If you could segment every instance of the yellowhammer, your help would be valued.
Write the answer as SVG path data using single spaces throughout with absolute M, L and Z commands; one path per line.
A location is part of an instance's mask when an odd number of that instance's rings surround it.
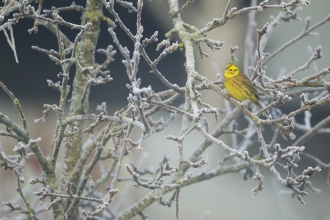
M 259 97 L 256 89 L 249 78 L 242 72 L 240 70 L 237 65 L 233 63 L 229 63 L 228 65 L 227 63 L 224 73 L 224 79 L 223 83 L 228 93 L 236 99 L 240 101 L 246 100 L 250 100 L 255 104 L 257 105 L 259 109 L 263 109 L 263 107 L 259 101 Z M 283 138 L 286 139 L 285 134 L 285 133 L 289 135 L 291 139 L 292 139 L 296 138 L 292 132 L 288 131 L 283 132 L 283 126 L 278 123 L 273 124 L 275 125 L 279 128 Z M 267 111 L 263 112 L 267 115 L 269 115 L 269 114 Z
M 238 66 L 233 63 L 229 63 L 228 65 L 227 63 L 224 73 L 224 81 L 223 83 L 228 93 L 236 99 L 240 101 L 246 100 L 250 100 L 255 104 L 257 105 L 260 110 L 264 107 L 260 104 L 258 94 L 256 89 L 249 78 L 242 72 L 240 70 Z M 268 115 L 267 111 L 265 113 Z

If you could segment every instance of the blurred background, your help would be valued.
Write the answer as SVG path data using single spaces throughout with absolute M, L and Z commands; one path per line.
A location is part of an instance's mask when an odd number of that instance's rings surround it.
M 314 186 L 320 189 L 322 193 L 308 191 L 309 195 L 304 198 L 306 205 L 302 205 L 297 200 L 284 192 L 286 190 L 266 168 L 260 170 L 264 177 L 264 190 L 252 198 L 251 189 L 257 185 L 257 181 L 251 179 L 244 181 L 243 176 L 237 173 L 217 177 L 182 189 L 180 199 L 180 219 L 201 219 L 207 215 L 209 220 L 226 219 L 296 219 L 307 220 L 330 219 L 330 190 L 326 182 L 328 174 L 324 170 L 312 178 Z M 49 148 L 55 126 L 56 116 L 53 112 L 44 124 L 35 124 L 34 119 L 42 117 L 43 104 L 58 104 L 59 92 L 47 86 L 46 79 L 58 81 L 57 75 L 61 70 L 60 66 L 56 66 L 46 55 L 31 49 L 33 45 L 46 49 L 58 49 L 56 36 L 40 25 L 37 34 L 29 34 L 27 30 L 32 28 L 34 20 L 24 19 L 13 26 L 17 53 L 19 62 L 18 65 L 3 33 L 0 33 L 0 79 L 15 95 L 20 100 L 33 138 L 42 137 L 40 145 L 45 155 L 49 155 Z M 225 42 L 224 48 L 214 52 L 202 44 L 203 50 L 211 56 L 202 60 L 195 46 L 196 71 L 212 80 L 216 80 L 216 73 L 212 67 L 212 63 L 217 63 L 221 72 L 230 59 L 229 46 L 238 46 L 237 54 L 239 66 L 243 66 L 244 45 L 247 23 L 247 13 L 230 20 L 225 25 L 210 32 L 208 38 Z M 308 45 L 313 48 L 322 45 L 323 58 L 315 62 L 319 70 L 329 67 L 330 53 L 330 22 L 315 30 L 320 36 L 304 38 L 288 48 L 267 65 L 266 74 L 275 79 L 281 71 L 289 72 L 304 64 L 311 56 L 307 50 Z M 142 152 L 133 151 L 125 160 L 124 164 L 141 163 L 141 168 L 156 169 L 165 155 L 170 158 L 171 165 L 177 166 L 178 154 L 175 142 L 164 139 L 168 134 L 180 135 L 180 117 L 162 132 L 145 141 Z M 96 113 L 96 105 L 102 102 L 107 102 L 109 115 L 126 105 L 129 92 L 125 85 L 128 81 L 121 55 L 117 52 L 114 62 L 109 65 L 110 75 L 115 80 L 104 85 L 92 87 L 90 98 L 90 113 Z M 303 21 L 281 22 L 275 29 L 264 51 L 271 53 L 284 43 L 296 36 L 303 30 L 305 17 L 311 16 L 311 26 L 330 14 L 330 1 L 326 0 L 312 1 L 310 5 L 303 7 L 299 15 Z M 158 31 L 159 42 L 163 40 L 165 34 L 174 26 L 168 15 L 168 1 L 145 1 L 141 20 L 144 27 L 143 39 Z M 199 29 L 205 27 L 206 23 L 222 16 L 227 0 L 209 0 L 207 1 L 197 1 L 181 13 L 183 20 Z M 185 86 L 186 76 L 184 65 L 185 59 L 183 52 L 178 51 L 169 55 L 159 63 L 158 68 L 168 80 L 181 86 Z M 0 169 L 1 188 L 0 193 L 0 202 L 9 201 L 16 205 L 23 202 L 14 199 L 17 194 L 15 190 L 16 182 L 15 175 L 11 171 Z M 330 162 L 329 152 L 330 134 L 317 136 L 305 143 L 306 151 L 314 155 L 326 163 Z M 119 183 L 119 190 L 129 191 L 121 205 L 114 203 L 112 208 L 120 210 L 130 206 L 149 191 L 141 187 L 135 188 L 129 183 Z M 138 76 L 142 79 L 142 86 L 150 86 L 157 92 L 167 89 L 157 77 L 149 72 L 150 68 L 141 57 Z M 175 207 L 168 208 L 155 203 L 144 211 L 151 219 L 175 219 Z M 202 156 L 208 155 L 209 164 L 202 168 L 189 170 L 194 175 L 213 169 L 217 166 L 217 161 L 223 157 L 224 151 L 213 145 Z M 0 94 L 0 112 L 8 116 L 16 122 L 20 123 L 16 109 L 8 96 L 1 89 Z M 116 5 L 115 9 L 132 33 L 136 33 L 136 15 Z M 204 138 L 194 131 L 184 142 L 184 155 L 187 159 L 191 153 Z M 26 186 L 31 179 L 41 175 L 41 170 L 34 158 L 30 158 L 25 170 Z M 270 16 L 277 17 L 279 10 L 266 9 L 256 14 L 257 29 L 261 29 L 265 23 L 271 21 Z M 224 99 L 210 90 L 201 93 L 203 100 L 215 107 L 224 108 Z M 329 115 L 329 104 L 312 110 L 312 126 Z M 113 42 L 107 30 L 106 24 L 102 23 L 102 29 L 97 48 L 105 48 Z M 133 52 L 133 43 L 118 26 L 115 30 L 122 45 L 126 46 Z M 9 138 L 0 137 L 0 143 L 6 153 L 11 153 L 16 142 Z M 296 98 L 280 107 L 283 112 L 289 112 L 300 107 L 300 99 Z M 60 14 L 65 20 L 75 23 L 80 23 L 80 12 L 66 12 Z M 302 157 L 296 173 L 300 173 L 304 169 L 315 164 Z M 154 60 L 160 53 L 155 51 L 157 43 L 147 46 L 148 55 Z M 73 42 L 78 31 L 65 27 L 60 28 Z M 31 200 L 35 198 L 32 192 L 38 191 L 41 186 L 29 186 L 24 189 Z M 232 7 L 242 8 L 250 6 L 250 1 L 234 1 Z M 8 208 L 0 206 L 0 217 L 9 217 L 13 215 L 7 212 Z M 265 135 L 268 144 L 273 136 L 272 129 L 266 127 Z M 312 68 L 297 74 L 298 79 L 314 73 Z M 294 142 L 277 138 L 283 149 Z M 61 0 L 56 2 L 56 7 L 69 6 L 68 1 Z M 153 119 L 163 117 L 165 121 L 169 116 L 160 111 Z M 54 5 L 54 1 L 44 1 L 44 8 L 47 9 Z M 243 127 L 248 122 L 241 116 L 237 122 Z M 105 57 L 96 53 L 96 62 L 102 62 Z M 94 181 L 101 175 L 96 167 L 93 177 Z M 230 137 L 220 137 L 226 144 L 230 145 Z M 217 125 L 211 117 L 207 117 L 211 120 L 210 130 Z M 104 193 L 109 181 L 98 189 Z M 76 70 L 72 67 L 70 77 L 72 82 Z M 303 114 L 296 118 L 298 123 L 303 123 Z M 85 5 L 84 0 L 75 1 L 77 5 Z M 255 140 L 254 151 L 261 145 Z M 164 196 L 164 200 L 168 200 L 173 193 Z M 124 168 L 120 175 L 128 176 Z M 270 0 L 268 4 L 276 4 L 276 0 Z M 118 201 L 126 193 L 117 195 Z M 179 105 L 184 99 L 180 99 L 175 105 Z M 0 124 L 0 130 L 5 130 L 4 126 Z M 181 7 L 186 1 L 179 1 Z M 61 173 L 61 163 L 57 166 Z M 171 42 L 179 40 L 176 36 Z M 296 131 L 298 137 L 303 133 Z M 286 171 L 280 170 L 284 177 Z M 112 18 L 106 10 L 105 14 Z M 106 169 L 109 163 L 104 163 Z

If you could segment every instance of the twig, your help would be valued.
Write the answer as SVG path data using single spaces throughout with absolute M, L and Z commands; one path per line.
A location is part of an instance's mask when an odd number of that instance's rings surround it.
M 83 176 L 81 182 L 80 182 L 78 187 L 76 193 L 77 196 L 81 196 L 82 193 L 86 183 L 90 176 L 90 174 L 92 170 L 99 160 L 99 158 L 104 148 L 100 143 L 99 143 L 95 154 L 92 160 L 88 166 L 86 166 L 84 175 Z M 74 198 L 66 212 L 66 214 L 68 217 L 70 219 L 74 212 L 74 211 L 79 203 L 79 199 Z
M 321 26 L 329 21 L 330 21 L 330 14 L 327 16 L 322 20 L 311 27 L 306 28 L 298 35 L 287 42 L 285 43 L 280 47 L 268 56 L 268 57 L 263 63 L 263 65 L 267 64 L 268 62 L 285 49 L 287 48 L 294 43 L 304 37 L 309 35 L 312 31 Z
M 102 2 L 105 6 L 108 11 L 116 18 L 116 22 L 118 22 L 121 27 L 126 33 L 133 41 L 134 42 L 136 41 L 135 37 L 130 31 L 123 23 L 118 15 L 114 10 L 113 8 L 114 4 L 114 0 L 110 0 L 108 3 L 106 0 L 101 0 Z
M 22 121 L 24 130 L 28 133 L 26 134 L 29 135 L 29 133 L 26 122 L 25 117 L 23 112 L 19 101 L 9 89 L 0 81 L 0 85 L 7 94 L 12 100 L 16 108 L 19 113 L 20 117 Z
M 19 63 L 17 56 L 17 53 L 15 45 L 15 40 L 12 26 L 11 25 L 7 25 L 9 26 L 10 35 L 10 39 L 9 37 L 6 29 L 4 27 L 3 32 L 6 38 L 8 43 L 12 50 L 13 51 L 16 62 L 17 63 Z M 1 17 L 0 20 L 1 22 Z M 0 29 L 1 31 L 1 26 Z
M 322 120 L 312 128 L 308 131 L 304 133 L 301 137 L 292 144 L 294 146 L 300 146 L 307 141 L 316 134 L 322 128 L 330 124 L 330 115 Z
M 195 0 L 187 0 L 187 2 L 178 10 L 173 12 L 171 11 L 169 12 L 171 17 L 173 17 L 180 13 L 182 11 L 187 7 L 193 4 L 194 4 Z

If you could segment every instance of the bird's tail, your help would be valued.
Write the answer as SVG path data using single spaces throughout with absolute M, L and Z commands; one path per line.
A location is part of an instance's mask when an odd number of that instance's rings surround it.
M 257 102 L 254 102 L 257 106 L 259 109 L 260 110 L 264 108 L 260 102 L 259 101 L 255 101 Z M 265 111 L 262 113 L 266 116 L 269 116 L 269 113 L 266 111 Z

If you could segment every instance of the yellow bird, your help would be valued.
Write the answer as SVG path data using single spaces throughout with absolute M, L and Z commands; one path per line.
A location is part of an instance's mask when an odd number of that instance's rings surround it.
M 259 101 L 259 97 L 256 89 L 249 78 L 242 72 L 240 70 L 238 66 L 233 63 L 230 63 L 226 65 L 224 73 L 224 79 L 223 83 L 227 91 L 231 96 L 240 101 L 246 100 L 250 100 L 255 104 L 257 105 L 259 109 L 262 109 L 263 107 Z M 267 111 L 265 113 L 268 115 Z
M 229 63 L 228 65 L 227 63 L 224 73 L 224 79 L 223 83 L 228 93 L 236 99 L 240 101 L 246 100 L 250 100 L 255 104 L 257 105 L 259 109 L 263 109 L 263 107 L 259 101 L 259 97 L 256 89 L 249 78 L 242 72 L 240 70 L 237 65 L 233 63 Z M 291 139 L 294 139 L 295 137 L 293 133 L 289 131 L 284 131 L 283 133 L 283 127 L 280 123 L 275 123 L 275 125 L 279 128 L 283 138 L 286 139 L 285 134 L 285 133 L 289 135 Z M 270 114 L 266 111 L 263 112 L 267 115 L 269 115 Z

